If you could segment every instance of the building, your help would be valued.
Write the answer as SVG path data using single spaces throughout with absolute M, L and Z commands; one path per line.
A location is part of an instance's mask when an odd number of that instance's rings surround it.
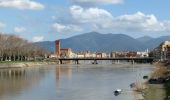
M 71 56 L 72 51 L 71 48 L 61 48 L 60 51 L 60 57 L 65 58 L 70 58 Z
M 166 41 L 162 43 L 150 53 L 150 56 L 153 57 L 158 60 L 169 60 L 170 58 L 170 42 L 168 41 Z
M 96 52 L 84 51 L 80 51 L 82 52 L 77 53 L 77 58 L 96 58 Z
M 131 57 L 129 58 L 137 57 L 137 52 L 127 52 L 126 55 L 126 57 Z
M 96 58 L 107 58 L 107 54 L 102 52 L 103 53 L 98 52 L 97 54 L 96 52 Z
M 137 57 L 149 57 L 149 51 L 147 49 L 146 51 L 140 52 L 138 51 L 137 53 Z
M 119 58 L 123 57 L 123 58 L 127 57 L 134 58 L 132 57 L 137 57 L 137 52 L 127 51 L 122 51 L 118 52 L 114 51 L 110 53 L 110 57 L 113 58 Z
M 111 52 L 111 58 L 115 58 L 116 56 L 116 52 Z
M 70 58 L 77 58 L 77 54 L 73 52 L 70 53 Z
M 96 57 L 96 53 L 94 52 L 87 51 L 85 52 L 84 53 L 85 58 L 95 58 Z
M 56 49 L 55 53 L 57 57 L 60 57 L 61 52 L 60 51 L 61 47 L 60 49 L 60 40 L 56 40 L 55 43 L 55 51 Z
M 85 58 L 84 54 L 77 54 L 77 58 Z
M 55 49 L 56 47 L 55 52 L 56 57 L 70 58 L 70 57 L 74 56 L 72 52 L 71 48 L 61 48 L 61 45 L 60 40 L 56 40 L 55 43 Z
M 148 52 L 137 52 L 137 57 L 148 57 L 149 56 Z

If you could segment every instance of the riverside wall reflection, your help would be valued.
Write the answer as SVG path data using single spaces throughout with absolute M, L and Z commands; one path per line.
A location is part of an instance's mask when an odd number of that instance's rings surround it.
M 2 100 L 3 96 L 10 95 L 18 95 L 18 92 L 24 91 L 28 89 L 33 88 L 37 85 L 38 85 L 41 80 L 45 75 L 45 74 L 44 70 L 36 69 L 26 69 L 20 68 L 17 68 L 13 69 L 0 69 L 0 97 Z M 6 100 L 5 98 L 4 100 Z
M 72 76 L 72 72 L 73 68 L 72 70 L 72 65 L 68 65 L 70 64 L 66 65 L 60 65 L 56 66 L 56 71 L 55 69 L 56 76 L 56 80 L 59 81 L 61 80 L 59 79 L 63 79 L 61 78 L 66 76 L 69 80 Z
M 4 79 L 2 80 L 7 79 L 13 79 L 25 77 L 26 74 L 25 69 L 2 69 L 4 70 L 0 70 L 0 80 L 1 80 Z
M 129 84 L 138 80 L 142 79 L 142 75 L 146 75 L 153 70 L 152 65 L 141 65 L 121 64 L 100 64 L 96 65 L 92 64 L 83 64 L 77 65 L 71 64 L 69 65 L 50 65 L 46 66 L 36 67 L 21 69 L 0 69 L 0 100 L 133 100 L 133 95 L 129 92 L 127 94 L 123 94 L 117 97 L 114 96 L 113 91 L 118 88 L 125 90 L 130 90 Z

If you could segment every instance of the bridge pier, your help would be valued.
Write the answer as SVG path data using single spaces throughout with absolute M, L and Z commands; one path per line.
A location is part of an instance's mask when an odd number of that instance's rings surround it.
M 112 60 L 112 64 L 119 64 L 121 62 L 118 60 Z
M 80 64 L 79 61 L 80 60 L 75 60 L 75 64 Z
M 112 60 L 112 64 L 115 64 L 115 60 Z
M 97 60 L 94 60 L 95 61 L 91 63 L 93 64 L 98 64 Z
M 135 61 L 133 60 L 130 61 L 132 62 L 130 63 L 135 64 Z
M 121 61 L 117 60 L 117 64 L 121 63 L 119 62 Z
M 60 60 L 60 64 L 63 64 L 62 61 L 63 60 Z

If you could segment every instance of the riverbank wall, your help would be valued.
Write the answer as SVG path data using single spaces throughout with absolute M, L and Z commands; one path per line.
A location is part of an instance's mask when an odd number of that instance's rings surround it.
M 36 62 L 1 62 L 0 65 L 0 69 L 7 68 L 18 68 L 31 67 L 37 66 L 48 65 L 54 65 L 59 64 L 59 61 L 51 62 L 46 61 L 42 62 L 38 62 L 34 61 Z

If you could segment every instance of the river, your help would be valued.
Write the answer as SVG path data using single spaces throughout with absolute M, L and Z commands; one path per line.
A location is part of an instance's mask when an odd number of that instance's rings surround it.
M 133 100 L 134 96 L 131 89 L 128 84 L 138 81 L 145 81 L 141 78 L 145 75 L 149 75 L 153 69 L 153 65 L 145 64 L 133 64 L 135 65 L 129 64 L 103 64 L 93 65 L 87 64 L 85 65 L 55 65 L 57 66 L 52 65 L 46 66 L 26 68 L 14 69 L 0 69 L 0 100 Z M 114 96 L 113 91 L 118 88 L 123 89 L 123 93 L 118 96 Z

